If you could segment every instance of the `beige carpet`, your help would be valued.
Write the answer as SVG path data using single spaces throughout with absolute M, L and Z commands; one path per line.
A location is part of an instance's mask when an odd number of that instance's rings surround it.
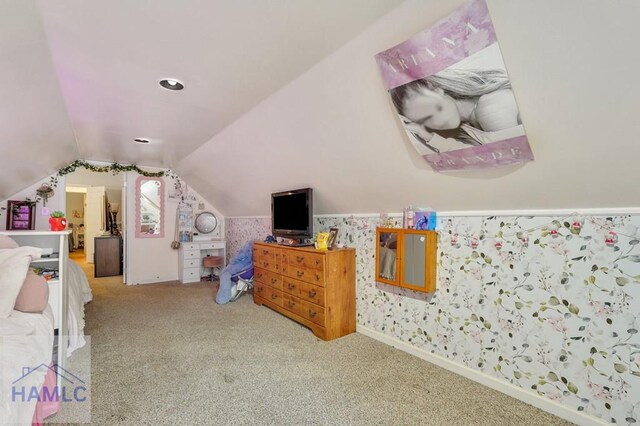
M 104 425 L 117 423 L 159 425 L 194 424 L 272 424 L 285 425 L 318 424 L 345 425 L 351 424 L 490 425 L 558 425 L 567 423 L 551 415 L 362 335 L 354 334 L 329 342 L 319 340 L 307 329 L 268 309 L 254 305 L 250 296 L 244 296 L 237 302 L 221 306 L 214 302 L 214 286 L 210 283 L 184 285 L 173 283 L 126 287 L 121 282 L 121 277 L 90 279 L 95 298 L 86 308 L 86 333 L 92 336 L 92 423 Z

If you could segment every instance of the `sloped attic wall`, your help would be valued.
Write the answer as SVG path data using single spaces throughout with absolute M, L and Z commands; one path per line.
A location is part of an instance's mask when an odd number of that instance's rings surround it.
M 434 173 L 411 148 L 396 120 L 375 63 L 373 55 L 402 41 L 453 11 L 462 1 L 415 0 L 403 4 L 339 50 L 255 108 L 177 165 L 177 169 L 204 197 L 215 202 L 227 216 L 269 214 L 269 193 L 308 185 L 315 189 L 317 214 L 344 213 L 398 212 L 409 203 L 445 210 L 465 210 L 631 206 L 640 204 L 636 185 L 640 172 L 637 163 L 640 147 L 636 141 L 640 123 L 635 117 L 640 91 L 635 72 L 640 62 L 635 52 L 634 24 L 640 13 L 640 4 L 629 0 L 616 2 L 567 0 L 558 3 L 551 0 L 520 2 L 489 0 L 488 4 L 536 161 L 528 164 L 478 172 Z
M 79 155 L 73 130 L 67 115 L 66 106 L 59 87 L 45 35 L 38 15 L 36 3 L 32 1 L 3 1 L 0 17 L 0 26 L 3 36 L 0 40 L 0 76 L 3 82 L 3 91 L 0 103 L 0 199 L 4 199 L 52 173 L 66 164 L 77 159 Z

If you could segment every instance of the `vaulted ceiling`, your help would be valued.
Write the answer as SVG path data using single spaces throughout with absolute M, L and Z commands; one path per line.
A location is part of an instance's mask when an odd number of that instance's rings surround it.
M 149 166 L 172 167 L 245 113 L 345 43 L 399 4 L 403 0 L 191 0 L 179 2 L 167 0 L 142 1 L 120 0 L 103 1 L 91 0 L 4 0 L 0 5 L 0 72 L 4 93 L 0 98 L 0 145 L 4 153 L 0 158 L 0 199 L 5 198 L 77 159 L 115 161 Z M 175 78 L 185 83 L 186 89 L 176 93 L 162 88 L 157 84 L 161 78 Z M 148 138 L 152 143 L 142 146 L 134 143 L 133 138 Z

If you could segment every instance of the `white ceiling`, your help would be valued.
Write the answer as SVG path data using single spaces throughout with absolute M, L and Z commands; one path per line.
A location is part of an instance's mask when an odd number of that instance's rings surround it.
M 403 0 L 192 0 L 179 2 L 166 0 L 142 1 L 120 0 L 103 1 L 91 0 L 3 0 L 0 4 L 0 71 L 5 93 L 0 99 L 0 146 L 7 155 L 0 156 L 0 199 L 5 198 L 78 158 L 133 163 L 150 166 L 172 167 L 245 113 L 362 31 Z M 186 90 L 173 92 L 160 88 L 157 81 L 167 77 L 177 78 L 185 83 Z M 143 146 L 132 142 L 135 137 L 151 138 L 152 144 Z

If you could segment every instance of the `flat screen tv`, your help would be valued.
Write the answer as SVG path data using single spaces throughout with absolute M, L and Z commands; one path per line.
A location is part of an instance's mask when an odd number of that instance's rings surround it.
M 275 193 L 271 195 L 272 234 L 277 237 L 302 240 L 313 237 L 313 193 L 311 188 L 303 188 L 294 190 Z

